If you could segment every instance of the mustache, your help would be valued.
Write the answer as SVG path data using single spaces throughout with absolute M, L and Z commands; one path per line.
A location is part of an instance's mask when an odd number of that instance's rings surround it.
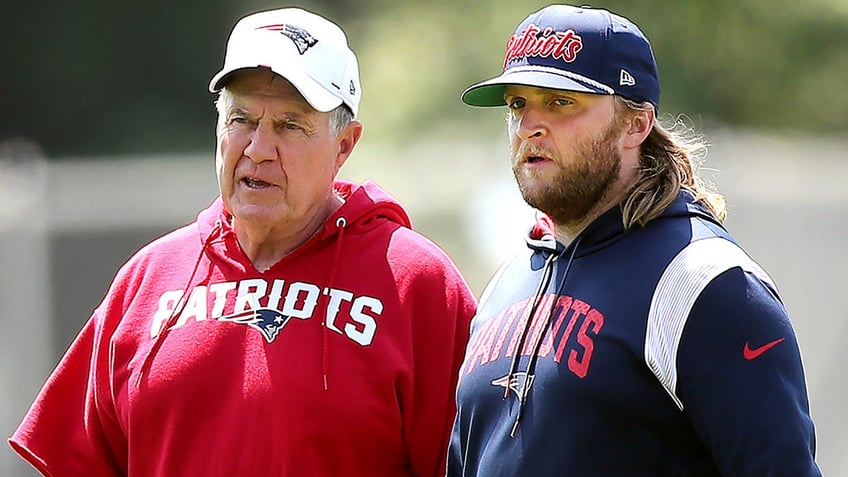
M 554 158 L 558 157 L 557 151 L 545 146 L 536 143 L 528 142 L 522 142 L 513 154 L 515 158 L 523 159 L 534 156 L 538 156 L 548 158 Z

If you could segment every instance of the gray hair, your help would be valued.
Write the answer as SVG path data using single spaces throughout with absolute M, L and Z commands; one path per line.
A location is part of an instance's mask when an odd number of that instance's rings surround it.
M 329 123 L 329 127 L 330 133 L 333 137 L 337 137 L 354 119 L 354 115 L 351 109 L 346 104 L 342 104 L 331 111 L 330 110 Z
M 346 104 L 342 104 L 329 112 L 328 123 L 330 135 L 336 137 L 353 121 L 354 117 L 351 109 Z M 223 121 L 226 117 L 226 112 L 233 100 L 232 97 L 233 93 L 225 86 L 220 91 L 215 104 L 218 116 L 218 122 Z
M 727 214 L 725 198 L 712 187 L 706 184 L 698 175 L 699 169 L 706 155 L 706 144 L 703 137 L 679 119 L 666 129 L 658 120 L 640 148 L 640 164 L 638 176 L 622 205 L 624 225 L 627 229 L 635 225 L 642 226 L 656 218 L 674 201 L 681 189 L 688 190 L 695 196 L 695 200 L 722 222 Z M 630 114 L 654 107 L 649 103 L 638 103 L 616 95 L 616 112 L 621 120 Z

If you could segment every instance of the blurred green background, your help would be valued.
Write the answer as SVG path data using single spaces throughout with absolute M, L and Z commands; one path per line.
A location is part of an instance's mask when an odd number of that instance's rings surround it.
M 281 6 L 269 1 L 167 1 L 121 2 L 90 0 L 86 2 L 7 2 L 4 6 L 0 43 L 4 51 L 0 69 L 4 114 L 0 116 L 0 141 L 18 137 L 37 145 L 51 161 L 90 155 L 128 155 L 202 150 L 213 145 L 213 97 L 205 90 L 209 79 L 222 62 L 226 38 L 235 19 L 250 11 Z M 636 22 L 653 42 L 662 81 L 661 112 L 684 112 L 702 123 L 762 129 L 791 135 L 845 133 L 848 120 L 845 83 L 848 75 L 848 1 L 844 0 L 673 0 L 607 1 L 592 4 L 612 9 Z M 499 117 L 479 115 L 457 101 L 465 85 L 498 72 L 506 40 L 521 19 L 548 2 L 499 0 L 411 1 L 365 0 L 301 2 L 297 4 L 334 19 L 345 29 L 361 63 L 364 96 L 361 116 L 368 127 L 365 140 L 402 142 L 436 133 L 486 131 Z
M 227 35 L 238 18 L 252 11 L 295 5 L 323 14 L 343 26 L 359 58 L 364 93 L 360 116 L 366 127 L 363 138 L 341 175 L 354 180 L 375 179 L 408 206 L 415 228 L 440 244 L 457 262 L 477 294 L 501 260 L 518 248 L 534 214 L 521 200 L 508 169 L 503 110 L 464 107 L 458 96 L 468 84 L 499 73 L 506 41 L 523 17 L 549 3 L 529 1 L 329 1 L 286 4 L 254 0 L 87 2 L 5 2 L 0 22 L 0 185 L 0 329 L 0 437 L 10 433 L 65 348 L 102 297 L 117 268 L 142 244 L 192 219 L 217 193 L 213 167 L 215 110 L 207 82 L 222 64 Z M 799 336 L 819 438 L 819 461 L 826 475 L 848 475 L 848 413 L 848 382 L 841 378 L 848 358 L 848 309 L 843 305 L 848 263 L 844 237 L 848 234 L 848 90 L 848 0 L 644 0 L 591 2 L 631 18 L 652 40 L 663 86 L 659 117 L 667 122 L 681 115 L 711 143 L 704 176 L 726 194 L 730 208 L 727 226 L 777 283 Z M 0 476 L 28 477 L 36 475 L 5 446 L 0 446 Z

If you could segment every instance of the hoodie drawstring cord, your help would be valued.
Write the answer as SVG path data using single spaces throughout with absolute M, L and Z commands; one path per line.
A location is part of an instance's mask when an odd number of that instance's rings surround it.
M 527 364 L 527 373 L 524 386 L 520 388 L 522 393 L 518 396 L 518 411 L 515 415 L 515 421 L 512 426 L 509 436 L 513 438 L 521 422 L 521 418 L 524 414 L 524 409 L 533 379 L 536 375 L 536 363 L 538 359 L 538 355 L 556 309 L 557 298 L 562 294 L 568 274 L 580 243 L 580 237 L 574 243 L 562 274 L 562 280 L 560 281 L 544 322 L 539 337 L 533 345 L 533 349 L 530 354 L 530 360 Z M 547 281 L 542 289 L 541 282 L 535 296 L 533 306 L 522 333 L 522 342 L 531 326 L 536 308 L 541 300 L 541 296 L 547 288 L 556 267 L 551 266 L 550 276 L 542 277 L 542 282 Z M 546 268 L 565 254 L 565 249 L 558 255 L 552 255 L 545 264 Z M 512 369 L 510 369 L 510 375 L 507 382 L 512 380 Z M 520 352 L 520 346 L 516 351 L 516 357 Z M 513 356 L 513 365 L 515 362 L 515 356 Z
M 152 365 L 153 360 L 163 344 L 166 337 L 186 306 L 189 293 L 189 288 L 198 270 L 206 249 L 211 243 L 222 231 L 222 225 L 219 219 L 203 243 L 194 265 L 192 271 L 180 297 L 168 318 L 160 327 L 159 332 L 153 345 L 143 361 L 135 383 L 137 389 L 146 373 Z
M 328 282 L 328 290 L 333 286 L 335 279 L 341 254 L 344 230 L 347 222 L 343 216 L 336 219 L 335 225 L 338 229 L 338 236 L 336 241 L 331 270 Z M 324 390 L 328 390 L 329 347 L 327 316 L 321 326 L 322 328 L 322 374 Z
M 531 352 L 528 364 L 527 371 L 526 385 L 521 390 L 521 394 L 519 397 L 519 407 L 513 427 L 509 436 L 513 437 L 518 428 L 524 410 L 527 397 L 530 391 L 532 379 L 535 375 L 535 370 L 538 357 L 538 353 L 545 336 L 550 326 L 556 307 L 557 298 L 560 296 L 563 290 L 579 244 L 579 237 L 575 243 L 564 269 L 562 278 L 557 288 L 541 330 Z M 530 327 L 528 319 L 528 323 L 525 327 L 525 332 Z M 561 254 L 556 257 L 561 258 Z
M 505 387 L 503 399 L 507 399 L 510 388 L 509 384 L 517 370 L 518 363 L 524 343 L 534 315 L 540 303 L 542 295 L 549 285 L 552 275 L 552 263 L 556 260 L 557 256 L 552 254 L 548 258 L 543 269 L 543 274 L 541 279 L 534 294 L 533 303 L 530 309 L 523 329 L 513 355 L 507 378 L 508 385 Z

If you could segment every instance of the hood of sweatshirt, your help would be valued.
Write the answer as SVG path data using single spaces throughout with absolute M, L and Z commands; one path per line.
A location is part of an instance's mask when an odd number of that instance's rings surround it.
M 376 224 L 375 220 L 384 219 L 411 228 L 411 221 L 408 214 L 399 202 L 376 184 L 370 181 L 359 184 L 349 181 L 338 179 L 334 183 L 334 191 L 344 200 L 344 204 L 328 218 L 317 233 L 292 253 L 297 253 L 311 243 L 324 240 L 338 234 L 341 228 L 348 227 L 367 228 Z M 211 247 L 212 252 L 219 257 L 228 261 L 243 261 L 248 259 L 242 255 L 235 256 L 214 238 L 235 235 L 232 225 L 232 216 L 225 208 L 220 195 L 208 208 L 200 212 L 197 217 L 198 231 L 198 239 L 202 245 L 209 241 L 215 245 Z
M 574 252 L 576 257 L 584 256 L 606 247 L 626 236 L 630 231 L 624 228 L 621 206 L 615 206 L 600 216 L 586 227 L 572 243 L 573 246 L 579 243 L 579 249 Z M 529 248 L 546 256 L 550 254 L 559 254 L 572 247 L 558 243 L 555 238 L 553 221 L 543 214 L 530 229 L 525 239 Z M 694 200 L 694 196 L 690 191 L 682 190 L 675 199 L 656 220 L 662 220 L 675 217 L 700 217 L 720 227 L 720 222 L 706 209 Z

